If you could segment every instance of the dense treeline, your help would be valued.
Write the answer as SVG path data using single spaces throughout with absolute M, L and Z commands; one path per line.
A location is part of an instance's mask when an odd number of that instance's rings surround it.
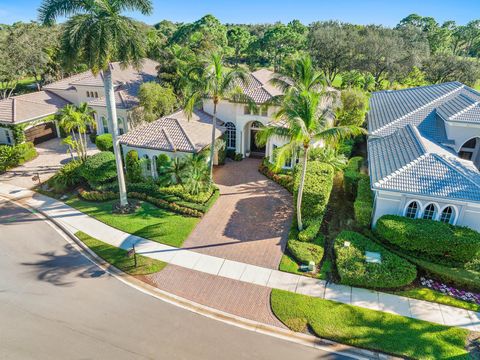
M 192 23 L 175 23 L 164 20 L 152 26 L 142 24 L 149 57 L 160 62 L 159 78 L 164 85 L 170 85 L 181 98 L 182 86 L 181 82 L 182 74 L 193 63 L 213 51 L 222 50 L 230 66 L 246 65 L 250 68 L 269 67 L 278 71 L 286 67 L 294 57 L 306 52 L 311 55 L 317 68 L 322 71 L 328 84 L 345 87 L 358 87 L 367 90 L 413 86 L 457 80 L 473 86 L 480 77 L 480 20 L 474 20 L 465 25 L 457 25 L 452 20 L 440 24 L 433 18 L 412 14 L 403 19 L 393 28 L 374 25 L 365 26 L 331 21 L 316 22 L 307 26 L 296 20 L 286 24 L 223 24 L 212 15 L 207 15 Z M 8 97 L 18 86 L 19 80 L 32 77 L 39 86 L 74 72 L 82 70 L 82 65 L 69 66 L 63 62 L 60 50 L 61 24 L 46 28 L 34 22 L 0 26 L 0 97 Z

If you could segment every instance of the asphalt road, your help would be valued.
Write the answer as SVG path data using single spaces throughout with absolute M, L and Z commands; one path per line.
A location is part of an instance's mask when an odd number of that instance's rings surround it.
M 290 359 L 343 359 L 347 358 L 249 331 L 201 316 L 146 295 L 126 285 L 105 273 L 70 246 L 51 226 L 22 208 L 10 203 L 0 202 L 0 359 L 230 359 Z

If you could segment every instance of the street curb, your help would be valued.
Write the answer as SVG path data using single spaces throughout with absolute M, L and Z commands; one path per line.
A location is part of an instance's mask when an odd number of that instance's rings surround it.
M 26 204 L 19 203 L 17 199 L 12 199 L 4 195 L 0 195 L 0 197 L 17 205 L 31 212 L 37 216 L 44 219 L 53 228 L 62 235 L 65 240 L 90 261 L 110 275 L 127 285 L 145 294 L 200 315 L 248 330 L 317 349 L 344 356 L 350 357 L 356 359 L 383 359 L 381 360 L 400 359 L 397 357 L 364 349 L 352 347 L 347 345 L 305 334 L 300 333 L 251 320 L 203 305 L 194 302 L 167 292 L 148 284 L 124 272 L 102 259 L 79 239 L 65 226 L 59 221 L 40 210 L 34 208 Z

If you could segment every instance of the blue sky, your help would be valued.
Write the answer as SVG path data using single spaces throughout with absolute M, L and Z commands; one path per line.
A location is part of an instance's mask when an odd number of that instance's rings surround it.
M 298 19 L 307 24 L 313 21 L 332 19 L 360 24 L 368 24 L 372 23 L 393 26 L 404 17 L 411 13 L 417 13 L 424 16 L 433 16 L 440 22 L 449 19 L 454 20 L 459 24 L 463 24 L 475 18 L 480 18 L 480 0 L 474 0 L 330 0 L 242 0 L 238 1 L 224 0 L 154 0 L 154 12 L 150 17 L 133 16 L 150 24 L 155 23 L 163 19 L 182 22 L 188 22 L 193 21 L 208 13 L 215 15 L 223 22 L 244 23 L 269 23 L 277 21 L 287 22 L 293 19 Z M 27 21 L 35 19 L 41 0 L 0 0 L 0 23 L 10 24 L 16 21 Z

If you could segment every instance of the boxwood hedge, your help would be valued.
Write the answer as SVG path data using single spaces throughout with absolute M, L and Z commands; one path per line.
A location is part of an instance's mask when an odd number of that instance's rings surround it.
M 352 231 L 343 231 L 337 237 L 334 244 L 336 259 L 337 269 L 343 284 L 354 286 L 359 286 L 371 288 L 395 288 L 404 286 L 413 282 L 417 275 L 416 267 L 407 261 L 360 234 Z M 365 251 L 377 252 L 381 254 L 381 263 L 366 263 Z M 345 242 L 349 242 L 349 246 L 345 246 Z
M 98 135 L 96 138 L 95 143 L 97 147 L 100 151 L 109 151 L 113 152 L 113 141 L 112 134 L 105 133 L 107 134 Z
M 319 264 L 323 256 L 324 252 L 323 247 L 313 243 L 308 243 L 300 241 L 293 240 L 289 240 L 287 244 L 287 248 L 291 255 L 300 263 L 307 264 L 312 260 L 315 264 Z
M 113 153 L 108 151 L 98 153 L 87 158 L 81 170 L 81 176 L 86 179 L 89 184 L 93 187 L 98 184 L 106 183 L 116 178 L 117 174 L 116 168 L 115 157 Z
M 301 209 L 303 218 L 305 224 L 305 228 L 299 235 L 299 239 L 303 241 L 311 241 L 316 237 L 324 216 L 329 199 L 333 184 L 334 170 L 330 165 L 316 161 L 308 162 L 303 193 L 302 205 Z M 296 202 L 299 183 L 301 175 L 301 169 L 295 172 L 294 193 L 294 198 Z
M 368 175 L 362 175 L 358 183 L 357 194 L 354 204 L 354 211 L 355 219 L 360 226 L 365 227 L 369 227 L 371 220 L 373 208 L 373 193 L 370 187 L 370 180 Z
M 405 217 L 392 215 L 384 215 L 377 221 L 376 228 L 376 232 L 379 238 L 392 244 L 404 250 L 415 253 L 417 257 L 429 260 L 434 260 L 453 265 L 463 264 L 480 255 L 480 233 L 466 227 L 455 226 L 437 221 L 421 219 L 410 219 Z
M 353 157 L 349 160 L 347 165 L 344 170 L 344 189 L 346 193 L 354 197 L 355 197 L 357 189 L 357 185 L 361 177 L 360 168 L 363 163 L 363 157 L 357 156 L 358 157 Z

